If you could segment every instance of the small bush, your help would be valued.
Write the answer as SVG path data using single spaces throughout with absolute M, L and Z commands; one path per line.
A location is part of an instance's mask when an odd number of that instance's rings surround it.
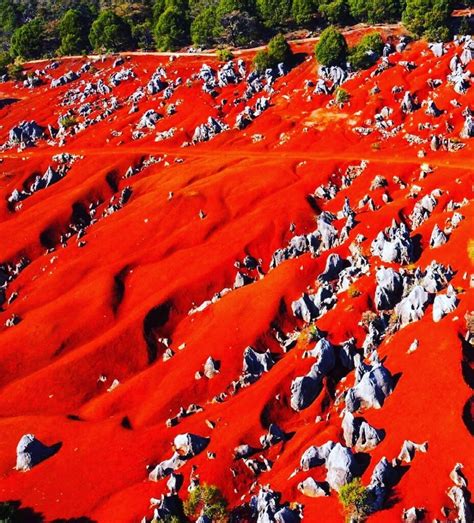
M 349 93 L 344 89 L 340 87 L 338 87 L 336 91 L 335 96 L 336 103 L 340 105 L 343 104 L 347 103 L 349 101 L 350 97 Z
M 260 72 L 264 71 L 265 69 L 274 67 L 280 63 L 288 63 L 292 56 L 292 52 L 288 43 L 282 34 L 278 34 L 270 40 L 267 50 L 262 50 L 257 53 L 254 58 L 253 63 L 255 69 Z
M 272 65 L 270 57 L 267 50 L 261 50 L 256 53 L 256 54 L 253 60 L 253 65 L 256 71 L 261 72 L 263 72 L 268 68 L 272 67 Z
M 228 515 L 227 507 L 228 503 L 218 488 L 214 485 L 209 485 L 205 484 L 192 490 L 184 504 L 184 511 L 186 516 L 194 518 L 198 518 L 201 514 L 210 518 L 215 523 L 227 521 L 229 516 Z
M 468 245 L 468 255 L 471 262 L 474 263 L 474 239 L 470 239 Z
M 373 142 L 371 145 L 372 150 L 377 151 L 381 149 L 381 143 L 377 141 L 378 142 Z
M 349 60 L 353 68 L 357 70 L 366 69 L 372 66 L 381 54 L 384 46 L 383 40 L 380 34 L 375 32 L 365 35 L 358 44 L 351 48 L 349 55 Z
M 9 79 L 18 81 L 23 79 L 24 71 L 21 62 L 17 61 L 15 61 L 15 62 L 8 65 L 7 68 L 7 74 L 9 78 Z
M 348 296 L 351 298 L 355 298 L 361 295 L 361 291 L 358 289 L 353 285 L 351 285 L 348 290 Z
M 217 59 L 223 62 L 227 62 L 233 59 L 235 57 L 234 56 L 230 49 L 226 48 L 221 48 L 223 49 L 218 49 L 216 52 Z
M 67 129 L 76 125 L 77 123 L 77 119 L 73 116 L 68 115 L 61 118 L 60 121 L 61 126 Z
M 290 59 L 292 55 L 292 52 L 290 47 L 284 36 L 282 34 L 278 34 L 271 39 L 268 45 L 268 53 L 271 60 L 275 65 L 282 62 L 287 63 Z
M 349 517 L 361 521 L 365 519 L 370 512 L 370 494 L 368 490 L 361 482 L 360 478 L 355 478 L 355 479 L 343 486 L 341 488 L 339 492 L 339 499 Z
M 7 74 L 8 68 L 11 64 L 12 64 L 13 60 L 11 56 L 8 52 L 2 51 L 0 53 L 0 75 L 2 75 Z
M 314 324 L 313 324 L 308 328 L 307 335 L 308 342 L 312 342 L 317 341 L 321 338 L 321 332 L 318 327 Z

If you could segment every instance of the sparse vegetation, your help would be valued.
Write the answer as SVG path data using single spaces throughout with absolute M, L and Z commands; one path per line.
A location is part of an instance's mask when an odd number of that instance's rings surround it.
M 219 489 L 214 485 L 203 484 L 191 491 L 188 498 L 184 504 L 184 511 L 186 516 L 192 518 L 197 518 L 201 515 L 206 516 L 216 523 L 223 522 L 228 520 L 227 501 L 223 496 Z

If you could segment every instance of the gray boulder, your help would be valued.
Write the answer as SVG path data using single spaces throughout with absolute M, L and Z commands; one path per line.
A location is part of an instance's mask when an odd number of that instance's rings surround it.
M 346 447 L 354 447 L 356 451 L 361 452 L 371 450 L 377 446 L 381 442 L 384 437 L 384 431 L 376 429 L 370 425 L 361 417 L 354 417 L 352 413 L 346 411 L 342 422 L 342 426 Z
M 430 248 L 436 248 L 447 243 L 448 239 L 445 233 L 441 230 L 437 224 L 436 224 L 433 229 L 430 238 L 429 245 L 430 243 Z
M 264 372 L 268 372 L 273 365 L 273 360 L 270 351 L 268 350 L 264 353 L 260 353 L 256 352 L 253 348 L 249 346 L 244 350 L 243 359 L 243 375 L 251 375 L 256 377 L 260 377 Z
M 359 468 L 352 452 L 349 448 L 343 446 L 339 443 L 336 443 L 329 454 L 326 461 L 326 467 L 327 471 L 326 480 L 330 487 L 338 492 L 341 487 L 350 482 L 356 475 Z
M 32 145 L 39 139 L 44 136 L 44 127 L 39 126 L 35 121 L 22 121 L 16 126 L 10 129 L 9 134 L 9 140 L 11 144 L 19 143 L 27 145 Z
M 307 477 L 306 479 L 298 484 L 297 488 L 303 495 L 314 498 L 328 496 L 329 494 L 328 490 L 325 484 L 320 482 L 315 481 L 312 477 Z
M 391 393 L 393 389 L 393 379 L 391 373 L 384 367 L 382 363 L 378 362 L 364 372 L 359 382 L 353 387 L 348 390 L 345 397 L 346 407 L 349 412 L 352 413 L 362 408 L 366 409 L 371 408 L 381 408 L 385 400 Z
M 426 442 L 419 444 L 413 442 L 409 440 L 405 440 L 403 444 L 399 454 L 397 458 L 399 462 L 403 462 L 410 463 L 415 456 L 416 452 L 426 453 L 428 449 L 428 443 Z
M 375 293 L 375 304 L 378 310 L 388 310 L 393 309 L 400 300 L 403 293 L 403 280 L 399 273 L 390 268 L 382 268 L 377 269 L 376 277 L 377 285 Z
M 322 390 L 321 378 L 315 378 L 308 375 L 296 377 L 292 382 L 290 388 L 290 392 L 291 396 L 290 403 L 292 409 L 298 412 L 306 408 L 311 405 Z
M 24 434 L 19 441 L 16 450 L 16 470 L 25 472 L 30 470 L 36 465 L 53 455 L 57 450 L 53 447 L 49 447 L 45 445 L 32 434 Z
M 446 294 L 441 295 L 437 295 L 434 300 L 433 307 L 433 322 L 439 322 L 443 317 L 452 312 L 456 309 L 458 302 L 457 296 L 455 291 L 451 284 L 450 286 L 449 284 Z
M 300 467 L 303 471 L 307 471 L 311 468 L 322 465 L 325 463 L 330 453 L 336 444 L 332 441 L 329 441 L 324 444 L 320 446 L 311 446 L 305 451 L 301 457 L 300 462 Z
M 210 439 L 208 438 L 189 433 L 183 434 L 178 434 L 174 439 L 173 445 L 174 449 L 179 455 L 181 457 L 186 458 L 190 458 L 195 456 L 204 450 L 208 446 Z
M 429 302 L 429 295 L 421 285 L 416 285 L 404 299 L 400 303 L 396 305 L 395 309 L 400 325 L 403 326 L 415 321 L 419 320 L 423 317 L 425 309 Z

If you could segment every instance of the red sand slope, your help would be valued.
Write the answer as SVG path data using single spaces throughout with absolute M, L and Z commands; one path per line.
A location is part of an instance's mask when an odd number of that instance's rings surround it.
M 436 105 L 445 112 L 436 120 L 420 110 L 404 116 L 390 91 L 395 84 L 411 91 L 422 101 L 429 95 L 428 78 L 446 77 L 454 46 L 441 58 L 435 58 L 423 43 L 416 43 L 390 60 L 413 60 L 418 67 L 409 73 L 399 64 L 373 79 L 368 70 L 345 84 L 352 100 L 341 109 L 327 106 L 331 96 L 309 96 L 303 81 L 315 78 L 317 67 L 308 44 L 295 46 L 303 61 L 286 76 L 277 80 L 270 107 L 242 132 L 232 128 L 207 143 L 181 148 L 199 124 L 219 114 L 216 106 L 226 97 L 223 119 L 232 126 L 243 105 L 233 107 L 232 100 L 243 93 L 244 85 L 224 87 L 215 100 L 201 90 L 200 80 L 186 86 L 186 79 L 201 68 L 203 57 L 134 57 L 124 65 L 133 68 L 137 78 L 125 81 L 111 93 L 122 103 L 140 85 L 145 85 L 158 65 L 164 64 L 170 78 L 183 77 L 183 83 L 163 105 L 159 94 L 141 100 L 138 113 L 130 114 L 127 104 L 100 123 L 66 139 L 64 148 L 41 141 L 27 150 L 6 149 L 0 155 L 0 262 L 16 263 L 23 256 L 32 262 L 8 285 L 7 298 L 15 291 L 19 296 L 0 310 L 0 500 L 19 500 L 46 519 L 87 517 L 99 522 L 137 521 L 149 513 L 149 499 L 166 491 L 165 481 L 149 482 L 146 466 L 169 457 L 174 435 L 189 432 L 212 438 L 208 450 L 217 455 L 210 461 L 204 451 L 181 469 L 187 485 L 192 464 L 202 480 L 220 486 L 233 507 L 250 498 L 249 489 L 255 480 L 283 493 L 283 500 L 303 502 L 305 521 L 344 521 L 336 494 L 314 500 L 296 490 L 305 472 L 288 479 L 308 445 L 341 440 L 340 404 L 335 405 L 335 394 L 354 380 L 351 372 L 338 386 L 329 380 L 314 404 L 297 414 L 288 406 L 291 379 L 307 372 L 312 363 L 300 356 L 310 345 L 305 334 L 291 351 L 284 353 L 271 332 L 274 324 L 286 332 L 303 325 L 293 317 L 290 306 L 323 271 L 327 253 L 315 259 L 308 253 L 267 272 L 272 253 L 291 239 L 290 223 L 298 235 L 315 230 L 316 211 L 307 196 L 364 159 L 369 165 L 352 185 L 329 201 L 317 200 L 318 209 L 339 212 L 347 195 L 354 209 L 378 173 L 388 178 L 388 187 L 370 192 L 379 209 L 359 211 L 348 241 L 333 250 L 346 258 L 350 242 L 360 233 L 366 237 L 362 247 L 368 255 L 371 240 L 395 218 L 408 217 L 416 200 L 437 187 L 444 191 L 432 216 L 414 231 L 423 249 L 415 264 L 423 269 L 434 259 L 456 270 L 452 283 L 458 291 L 459 307 L 437 324 L 432 321 L 430 305 L 423 319 L 384 339 L 378 351 L 393 375 L 401 373 L 396 388 L 381 409 L 364 412 L 367 422 L 386 431 L 386 437 L 371 453 L 363 481 L 368 483 L 373 467 L 383 455 L 394 459 L 405 439 L 430 442 L 427 454 L 418 454 L 393 492 L 387 508 L 371 516 L 370 521 L 399 521 L 404 507 L 424 506 L 429 521 L 442 517 L 441 506 L 453 506 L 446 493 L 454 463 L 463 462 L 466 476 L 474 479 L 473 446 L 469 426 L 469 369 L 472 362 L 461 341 L 466 331 L 465 313 L 474 309 L 469 277 L 474 270 L 467 246 L 472 235 L 472 142 L 458 152 L 432 151 L 428 144 L 409 145 L 403 137 L 406 131 L 427 138 L 433 131 L 418 131 L 420 121 L 439 125 L 439 131 L 459 139 L 466 105 L 474 109 L 473 86 L 460 98 L 446 82 L 436 90 Z M 31 90 L 10 83 L 0 84 L 0 98 L 16 100 L 0 109 L 0 144 L 6 141 L 9 129 L 23 119 L 56 126 L 58 116 L 68 109 L 59 105 L 63 94 L 84 80 L 110 77 L 113 59 L 107 59 L 77 81 L 53 90 L 47 84 Z M 366 334 L 358 323 L 365 310 L 374 310 L 375 268 L 383 262 L 371 256 L 371 271 L 354 284 L 360 294 L 357 298 L 341 292 L 336 307 L 316 322 L 335 345 L 354 335 L 359 348 Z M 294 436 L 288 441 L 262 453 L 274 462 L 273 469 L 256 477 L 242 464 L 233 462 L 233 449 L 243 442 L 255 445 L 272 421 Z M 249 344 L 260 350 L 269 347 L 278 363 L 255 383 L 218 404 L 211 399 L 229 388 L 242 371 L 242 353 Z M 81 156 L 61 181 L 30 196 L 15 213 L 6 203 L 14 188 L 27 187 L 36 173 L 42 174 L 60 151 Z M 58 241 L 80 209 L 99 200 L 98 218 L 110 199 L 128 185 L 134 192 L 122 209 L 88 227 L 80 248 L 74 235 L 62 249 Z M 23 434 L 32 432 L 48 446 L 61 441 L 60 451 L 25 474 L 14 470 L 16 444 Z M 263 260 L 264 278 L 230 293 L 203 311 L 189 316 L 188 311 L 235 282 L 235 262 L 248 254 Z M 353 131 L 386 105 L 392 106 L 394 124 L 405 123 L 404 131 L 389 140 L 375 132 L 363 138 Z M 470 202 L 459 210 L 465 218 L 443 247 L 428 249 L 431 229 L 451 216 L 445 204 L 465 198 Z M 142 139 L 130 138 L 141 115 L 151 107 L 159 112 L 181 99 L 175 114 L 164 118 Z M 216 378 L 195 380 L 194 375 L 210 355 L 222 363 Z M 166 428 L 165 421 L 193 402 L 204 410 L 182 420 L 176 427 Z M 125 180 L 124 173 L 151 155 L 162 160 Z M 52 77 L 80 68 L 84 60 L 64 60 Z M 162 362 L 163 347 L 156 339 L 170 337 L 175 356 Z M 177 127 L 173 138 L 155 143 L 156 132 Z M 419 179 L 420 164 L 427 163 L 434 169 L 425 179 Z M 157 345 L 157 360 L 149 363 L 150 340 Z M 417 199 L 406 198 L 413 184 L 421 187 Z M 16 326 L 3 326 L 13 314 L 22 319 Z M 415 337 L 420 349 L 409 355 L 406 351 Z M 395 175 L 407 184 L 404 190 L 392 181 Z M 114 391 L 106 392 L 115 378 L 121 383 Z M 460 109 L 449 104 L 454 97 L 463 103 Z M 381 198 L 386 191 L 393 201 L 385 205 Z M 376 82 L 381 92 L 369 94 Z M 126 416 L 131 428 L 122 426 Z

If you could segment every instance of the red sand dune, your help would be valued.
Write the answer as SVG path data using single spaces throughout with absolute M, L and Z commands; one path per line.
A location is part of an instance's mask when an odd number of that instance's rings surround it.
M 371 516 L 370 521 L 399 521 L 404 507 L 425 507 L 427 520 L 445 519 L 440 507 L 453 507 L 447 493 L 454 464 L 462 462 L 466 477 L 474 479 L 472 431 L 472 357 L 465 345 L 466 313 L 474 309 L 470 275 L 474 270 L 468 247 L 472 229 L 472 144 L 467 137 L 460 151 L 431 150 L 429 144 L 411 145 L 403 138 L 406 132 L 428 139 L 433 130 L 419 130 L 419 123 L 431 122 L 447 137 L 459 139 L 465 106 L 473 108 L 473 87 L 460 97 L 446 81 L 431 93 L 427 78 L 445 78 L 456 46 L 450 44 L 445 55 L 438 59 L 420 42 L 389 59 L 415 61 L 417 68 L 409 72 L 399 64 L 373 78 L 369 69 L 343 85 L 352 98 L 343 108 L 327 106 L 332 96 L 311 95 L 303 81 L 315 80 L 317 68 L 310 44 L 293 45 L 302 61 L 275 84 L 270 107 L 242 131 L 233 128 L 236 114 L 244 108 L 231 102 L 244 91 L 245 83 L 223 87 L 215 99 L 201 90 L 201 81 L 185 82 L 205 62 L 219 68 L 213 59 L 183 55 L 170 63 L 168 57 L 134 56 L 123 65 L 132 68 L 137 78 L 124 81 L 103 99 L 115 95 L 122 106 L 106 119 L 67 139 L 64 147 L 42 140 L 22 152 L 12 147 L 0 153 L 0 262 L 16 263 L 24 256 L 32 262 L 7 286 L 6 298 L 16 291 L 19 296 L 0 310 L 0 500 L 19 500 L 46 519 L 87 517 L 96 521 L 136 521 L 151 514 L 148 501 L 166 492 L 166 480 L 149 481 L 146 467 L 170 456 L 174 435 L 188 432 L 211 438 L 207 449 L 180 468 L 187 488 L 192 465 L 202 481 L 218 485 L 233 507 L 249 500 L 254 480 L 281 493 L 283 501 L 303 503 L 305 521 L 344 521 L 337 494 L 313 499 L 300 494 L 296 486 L 311 473 L 301 472 L 288 479 L 307 447 L 342 440 L 340 412 L 345 404 L 334 399 L 355 380 L 352 371 L 342 381 L 329 377 L 313 405 L 298 413 L 289 408 L 291 379 L 307 373 L 314 360 L 302 359 L 302 353 L 313 346 L 303 330 L 295 347 L 285 354 L 273 335 L 273 325 L 285 332 L 304 327 L 291 313 L 291 303 L 316 281 L 332 251 L 346 258 L 355 236 L 363 234 L 362 252 L 369 255 L 371 240 L 394 219 L 408 218 L 416 201 L 436 188 L 443 190 L 432 216 L 411 232 L 421 247 L 414 266 L 424 269 L 433 260 L 452 267 L 459 302 L 456 310 L 434 324 L 430 304 L 423 318 L 384 338 L 377 351 L 388 370 L 400 378 L 382 408 L 365 410 L 364 418 L 387 435 L 369 455 L 370 462 L 361 479 L 366 485 L 380 457 L 396 458 L 404 440 L 429 443 L 427 453 L 418 453 L 393 491 L 385 508 Z M 0 100 L 15 99 L 0 109 L 0 144 L 8 140 L 8 131 L 22 119 L 53 126 L 69 107 L 60 107 L 62 96 L 85 80 L 109 79 L 114 58 L 107 58 L 74 82 L 52 90 L 47 83 L 31 90 L 11 83 L 0 84 Z M 314 258 L 308 253 L 268 270 L 273 251 L 286 245 L 293 235 L 313 231 L 319 211 L 339 212 L 348 196 L 353 209 L 368 192 L 378 208 L 357 210 L 355 226 L 346 242 Z M 315 323 L 336 346 L 353 335 L 359 349 L 367 333 L 359 324 L 364 311 L 374 310 L 375 268 L 386 263 L 370 255 L 370 271 L 337 297 L 337 305 Z M 273 462 L 272 470 L 255 477 L 243 463 L 233 461 L 233 449 L 243 442 L 256 446 L 270 423 L 276 423 L 293 437 L 261 453 Z M 14 189 L 26 187 L 53 162 L 53 155 L 64 152 L 80 156 L 63 179 L 25 199 L 16 212 L 6 201 Z M 62 249 L 59 238 L 92 202 L 100 202 L 96 215 L 99 219 L 110 198 L 130 185 L 133 194 L 123 208 L 87 227 L 81 248 L 73 235 Z M 232 395 L 230 385 L 241 373 L 243 351 L 249 344 L 261 352 L 269 348 L 276 362 L 272 369 L 251 385 Z M 200 312 L 188 316 L 188 311 L 235 282 L 235 262 L 249 254 L 262 261 L 264 277 L 227 295 Z M 16 444 L 25 433 L 32 433 L 46 445 L 63 444 L 58 452 L 26 473 L 14 470 Z M 169 100 L 162 103 L 162 92 L 140 100 L 138 113 L 129 114 L 128 96 L 147 82 L 159 64 L 167 68 L 168 78 L 184 78 Z M 387 105 L 393 108 L 393 125 L 405 124 L 402 132 L 386 140 L 376 131 L 363 138 L 353 131 Z M 444 114 L 436 118 L 426 115 L 423 108 L 405 116 L 390 91 L 395 84 L 415 93 L 420 103 L 431 95 Z M 330 200 L 308 199 L 309 194 L 363 160 L 368 163 L 362 174 Z M 181 148 L 199 124 L 220 113 L 216 107 L 226 97 L 220 118 L 232 127 L 208 142 Z M 468 199 L 459 212 L 465 217 L 442 247 L 429 249 L 430 234 L 436 223 L 442 228 L 453 213 L 446 205 Z M 177 100 L 176 114 L 164 117 L 138 141 L 131 136 L 141 115 L 150 107 L 162 113 Z M 209 355 L 220 362 L 220 372 L 212 379 L 194 379 Z M 165 421 L 193 402 L 204 409 L 168 429 Z M 64 60 L 51 74 L 55 79 L 68 70 L 78 70 L 85 59 Z M 151 155 L 162 160 L 124 180 L 124 173 Z M 168 361 L 161 359 L 165 348 L 158 338 L 169 338 L 175 355 Z M 385 176 L 389 184 L 382 189 L 368 190 L 375 175 Z M 156 133 L 175 127 L 174 137 L 155 143 Z M 432 172 L 420 180 L 420 165 L 430 164 Z M 324 467 L 310 470 L 315 479 L 324 480 Z M 17 326 L 4 326 L 12 314 L 21 319 Z M 408 346 L 418 338 L 419 350 L 407 355 Z M 414 184 L 420 187 L 416 199 L 406 197 Z M 221 392 L 229 394 L 223 402 L 211 402 Z M 112 391 L 107 391 L 115 378 L 121 383 Z M 392 180 L 396 175 L 405 183 L 405 189 Z M 451 99 L 458 99 L 463 106 L 453 107 Z M 369 94 L 376 82 L 381 92 Z M 392 201 L 383 203 L 384 191 Z

